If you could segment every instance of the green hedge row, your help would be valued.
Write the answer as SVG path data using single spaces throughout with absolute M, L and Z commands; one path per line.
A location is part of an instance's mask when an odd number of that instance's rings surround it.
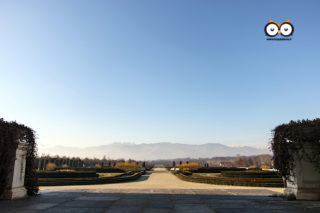
M 96 169 L 96 172 L 99 173 L 125 173 L 125 171 L 121 169 L 115 168 L 100 168 Z
M 227 185 L 246 186 L 267 187 L 284 187 L 283 183 L 281 178 L 270 179 L 266 178 L 257 178 L 259 179 L 251 178 L 230 178 L 210 177 L 206 177 L 199 175 L 196 174 L 189 176 L 179 172 L 177 173 L 173 173 L 180 179 L 186 181 L 202 183 L 214 184 L 221 185 Z
M 203 167 L 193 171 L 195 173 L 221 173 L 223 171 L 245 171 L 248 169 L 244 168 L 230 167 Z
M 70 172 L 54 171 L 46 171 L 42 172 L 38 172 L 38 178 L 81 178 L 94 177 L 98 177 L 99 175 L 94 172 L 88 172 L 74 171 Z
M 221 174 L 221 176 L 225 177 L 238 178 L 244 177 L 247 178 L 281 178 L 279 174 L 277 172 L 263 171 L 228 171 L 222 171 Z
M 70 169 L 74 171 L 85 172 L 89 172 L 106 173 L 124 173 L 125 171 L 120 169 L 111 167 L 101 168 L 89 168 L 82 167 L 78 168 L 58 168 L 54 171 L 67 170 L 65 169 Z
M 261 180 L 259 179 L 268 180 L 277 180 L 281 179 L 282 180 L 281 178 L 276 176 L 277 177 L 264 177 L 262 176 L 258 177 L 242 176 L 225 176 L 221 175 L 215 176 L 206 176 L 202 174 L 193 173 L 192 176 L 193 177 L 197 177 L 202 178 L 200 177 L 209 178 L 215 178 L 224 179 L 222 178 L 229 179 L 246 179 L 251 180 L 249 179 Z M 190 175 L 183 173 L 184 175 L 189 176 L 190 176 Z
M 201 178 L 216 179 L 218 181 L 226 181 L 249 182 L 255 182 L 266 183 L 270 183 L 279 182 L 283 180 L 280 178 L 249 178 L 241 177 L 233 178 L 220 176 L 216 177 L 209 177 L 197 174 L 194 174 L 190 177 L 197 178 Z M 189 177 L 191 176 L 185 175 Z
M 142 172 L 138 172 L 131 175 L 118 176 L 110 177 L 99 178 L 95 177 L 91 178 L 39 178 L 39 185 L 42 186 L 53 186 L 74 185 L 85 185 L 102 184 L 111 183 L 126 182 L 136 180 L 142 176 L 145 172 L 143 170 Z

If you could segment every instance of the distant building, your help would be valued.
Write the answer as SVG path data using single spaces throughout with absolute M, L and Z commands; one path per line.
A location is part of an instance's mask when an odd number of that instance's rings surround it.
M 220 162 L 220 167 L 233 167 L 234 166 L 232 162 Z

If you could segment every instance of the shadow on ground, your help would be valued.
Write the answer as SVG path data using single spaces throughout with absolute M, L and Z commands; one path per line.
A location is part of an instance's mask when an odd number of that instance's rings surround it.
M 41 195 L 24 199 L 11 201 L 0 201 L 0 207 L 1 213 L 7 213 L 11 212 L 20 213 L 33 213 L 37 212 L 46 213 L 135 213 L 162 213 L 166 212 L 187 213 L 191 212 L 198 213 L 225 213 L 242 212 L 247 213 L 300 212 L 320 212 L 320 202 L 294 201 L 287 201 L 281 198 L 264 196 L 239 196 L 216 194 L 197 194 L 193 191 L 187 191 L 184 193 L 174 193 L 170 194 L 162 193 L 126 193 L 104 192 L 71 191 L 55 191 L 42 193 Z

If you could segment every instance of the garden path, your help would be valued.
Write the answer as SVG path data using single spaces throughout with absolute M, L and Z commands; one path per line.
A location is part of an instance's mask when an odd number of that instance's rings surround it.
M 156 168 L 148 172 L 136 181 L 130 182 L 108 184 L 98 185 L 64 186 L 45 187 L 41 187 L 42 192 L 54 191 L 64 189 L 62 190 L 83 189 L 87 189 L 99 191 L 103 191 L 108 190 L 117 191 L 121 192 L 123 190 L 126 192 L 153 192 L 170 191 L 175 190 L 182 189 L 186 191 L 193 190 L 203 190 L 215 192 L 220 192 L 224 194 L 239 195 L 244 194 L 242 193 L 257 195 L 257 193 L 261 195 L 271 195 L 277 193 L 283 193 L 283 188 L 259 187 L 234 186 L 218 185 L 198 183 L 183 181 L 179 179 L 164 168 Z
M 283 192 L 282 188 L 241 187 L 239 186 L 227 186 L 195 183 L 182 181 L 164 169 L 156 169 L 149 172 L 136 181 L 132 182 L 98 185 L 50 187 L 41 187 L 40 196 L 26 198 L 21 200 L 5 201 L 0 201 L 0 212 L 3 213 L 108 213 L 235 213 L 257 213 L 255 212 L 264 213 L 307 212 L 316 213 L 320 212 L 320 203 L 316 201 L 288 201 L 279 197 L 270 197 L 269 195 Z

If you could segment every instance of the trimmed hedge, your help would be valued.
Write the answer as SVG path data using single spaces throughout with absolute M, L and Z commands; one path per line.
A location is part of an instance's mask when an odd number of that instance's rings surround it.
M 38 178 L 81 178 L 94 177 L 98 177 L 99 175 L 94 172 L 83 172 L 79 171 L 69 172 L 51 171 L 47 171 L 43 172 L 38 172 Z
M 193 173 L 221 173 L 223 171 L 247 171 L 247 169 L 245 168 L 229 167 L 203 167 L 193 171 Z
M 77 168 L 67 168 L 75 171 L 84 172 L 96 172 L 97 168 L 92 168 L 81 167 Z M 63 168 L 58 168 L 60 169 L 56 169 L 56 171 L 63 170 L 65 169 Z
M 95 172 L 100 173 L 125 173 L 125 171 L 121 169 L 115 168 L 100 168 L 95 170 L 97 171 Z
M 281 177 L 277 172 L 263 171 L 241 171 L 243 172 L 235 171 L 222 171 L 221 174 L 222 177 L 239 178 L 281 178 Z
M 73 171 L 84 172 L 89 172 L 106 173 L 124 173 L 125 171 L 120 169 L 111 167 L 107 168 L 91 168 L 82 167 L 78 168 L 67 168 L 73 170 Z M 65 168 L 60 168 L 56 169 L 56 171 L 63 170 L 65 170 Z
M 109 177 L 97 178 L 98 177 L 90 178 L 39 178 L 39 185 L 42 186 L 54 186 L 75 185 L 91 185 L 98 184 L 115 183 L 132 181 L 136 180 L 142 176 L 146 172 L 142 171 L 141 172 L 137 172 L 133 174 L 129 175 L 125 175 Z
M 284 187 L 283 182 L 281 178 L 234 178 L 214 177 L 206 177 L 198 174 L 186 175 L 180 172 L 176 173 L 173 173 L 180 179 L 186 181 L 201 183 L 213 184 L 222 185 L 228 185 L 245 186 L 266 187 Z

